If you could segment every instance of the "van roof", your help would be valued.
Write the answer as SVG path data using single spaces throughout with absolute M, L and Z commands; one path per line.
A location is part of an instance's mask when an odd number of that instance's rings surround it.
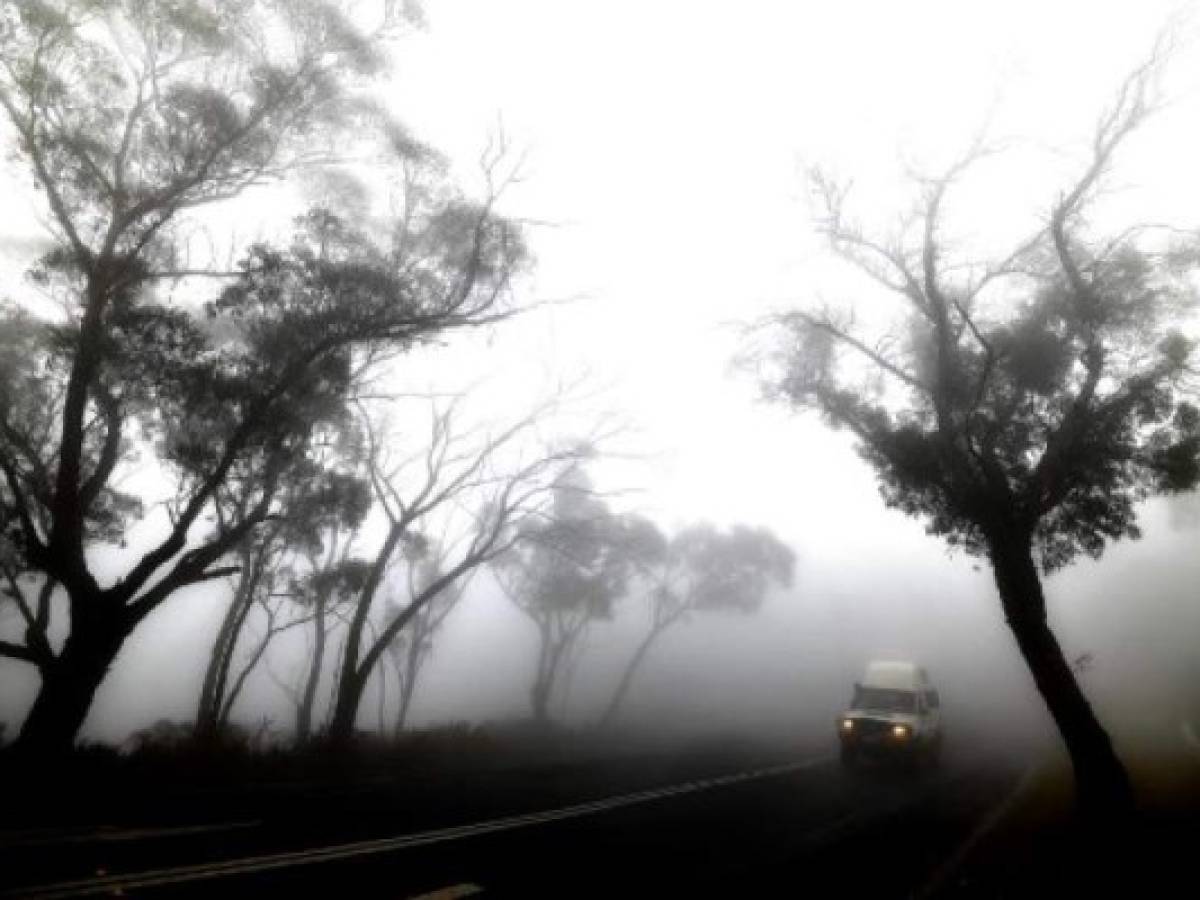
M 928 686 L 929 680 L 924 668 L 911 661 L 885 660 L 877 660 L 868 663 L 863 684 L 867 686 L 905 690 L 917 690 Z

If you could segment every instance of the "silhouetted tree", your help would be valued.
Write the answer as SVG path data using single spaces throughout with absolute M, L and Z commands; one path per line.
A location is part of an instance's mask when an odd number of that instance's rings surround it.
M 388 528 L 353 602 L 339 672 L 328 734 L 334 742 L 344 742 L 352 735 L 363 693 L 392 642 L 432 603 L 480 567 L 506 552 L 521 535 L 521 525 L 544 509 L 547 494 L 573 464 L 592 450 L 579 442 L 560 448 L 529 450 L 534 428 L 555 406 L 551 403 L 495 433 L 473 428 L 468 435 L 455 430 L 456 402 L 434 411 L 428 440 L 419 452 L 394 464 L 370 427 L 371 447 L 367 460 L 376 503 L 386 518 Z M 437 575 L 375 627 L 375 635 L 369 635 L 376 598 L 404 548 L 409 559 L 423 553 L 427 532 L 447 533 L 447 520 L 457 535 L 443 543 L 444 557 Z
M 930 532 L 990 561 L 1007 623 L 1071 755 L 1082 807 L 1100 815 L 1128 810 L 1132 801 L 1129 779 L 1048 624 L 1041 578 L 1083 553 L 1097 557 L 1111 540 L 1137 536 L 1136 503 L 1153 492 L 1191 487 L 1197 481 L 1200 414 L 1176 394 L 1193 356 L 1193 343 L 1174 327 L 1193 299 L 1194 248 L 1155 247 L 1145 229 L 1133 228 L 1108 237 L 1093 234 L 1085 217 L 1116 152 L 1143 123 L 1151 109 L 1158 56 L 1126 79 L 1113 105 L 1099 120 L 1082 173 L 1052 203 L 1044 224 L 1009 255 L 986 264 L 951 258 L 941 229 L 947 192 L 983 152 L 978 147 L 941 177 L 920 180 L 920 213 L 905 233 L 891 240 L 876 239 L 850 220 L 844 188 L 817 174 L 813 184 L 824 214 L 820 224 L 834 251 L 885 289 L 907 313 L 905 336 L 875 341 L 852 316 L 827 309 L 790 311 L 776 320 L 787 340 L 769 384 L 775 397 L 798 407 L 815 409 L 857 437 L 862 457 L 876 469 L 886 504 L 924 519 Z
M 42 684 L 17 740 L 25 751 L 69 748 L 100 683 L 128 635 L 182 588 L 227 576 L 238 568 L 224 560 L 282 509 L 280 491 L 322 424 L 338 420 L 366 356 L 403 350 L 451 329 L 495 321 L 502 313 L 510 276 L 525 256 L 516 228 L 493 215 L 494 191 L 481 203 L 470 203 L 429 176 L 410 192 L 390 234 L 381 235 L 319 211 L 306 218 L 291 248 L 252 247 L 232 275 L 232 282 L 200 313 L 156 294 L 161 279 L 192 275 L 177 225 L 189 212 L 233 197 L 249 186 L 333 159 L 381 117 L 355 90 L 381 73 L 391 21 L 378 34 L 364 34 L 331 3 L 104 0 L 21 0 L 0 10 L 0 105 L 15 141 L 11 149 L 39 189 L 54 243 L 34 273 L 62 302 L 63 316 L 45 320 L 13 308 L 3 312 L 0 334 L 23 334 L 0 389 L 0 504 L 19 571 L 36 573 L 61 587 L 70 616 L 67 639 L 55 653 L 29 644 L 15 655 L 38 654 Z M 168 517 L 150 547 L 117 578 L 102 584 L 89 562 L 89 546 L 162 521 L 115 487 L 117 474 L 139 455 L 152 457 L 169 488 Z M 436 159 L 393 126 L 389 146 L 408 172 L 436 170 Z M 245 491 L 242 518 L 204 526 L 219 492 Z
M 302 743 L 310 739 L 314 731 L 314 710 L 324 669 L 329 639 L 335 628 L 345 624 L 344 618 L 336 614 L 350 606 L 361 591 L 370 570 L 370 562 L 353 555 L 354 532 L 343 536 L 331 527 L 328 546 L 323 563 L 315 557 L 310 558 L 310 571 L 297 587 L 297 597 L 311 611 L 312 641 L 306 663 L 302 689 L 296 695 L 296 741 Z
M 42 323 L 16 306 L 5 304 L 0 311 L 0 393 L 0 413 L 7 420 L 28 423 L 24 432 L 5 426 L 4 439 L 19 441 L 30 457 L 47 458 L 51 452 L 55 425 L 61 410 L 61 395 L 52 372 L 42 371 L 28 363 L 41 349 L 45 337 Z M 36 666 L 43 675 L 57 659 L 50 636 L 57 582 L 33 566 L 26 550 L 20 510 L 0 481 L 0 578 L 0 610 L 14 609 L 18 615 L 20 632 L 18 641 L 0 640 L 0 655 Z M 31 476 L 39 482 L 35 489 L 45 494 L 49 489 L 49 471 L 43 466 L 31 467 Z M 110 540 L 119 537 L 98 521 L 93 526 Z M 38 526 L 44 530 L 48 524 L 45 507 L 38 508 Z
M 571 472 L 554 490 L 552 505 L 545 519 L 528 521 L 511 550 L 495 561 L 496 578 L 509 598 L 536 626 L 538 633 L 538 655 L 529 695 L 534 720 L 542 724 L 549 722 L 551 701 L 583 637 L 593 623 L 613 617 L 615 604 L 625 592 L 631 570 L 631 558 L 625 538 L 623 521 L 612 513 L 605 502 L 594 494 L 589 478 L 581 468 Z
M 706 524 L 687 527 L 667 541 L 651 524 L 642 522 L 627 527 L 622 551 L 629 554 L 639 574 L 634 591 L 644 590 L 649 607 L 650 626 L 624 669 L 599 724 L 611 724 L 625 700 L 634 676 L 664 631 L 698 613 L 727 611 L 746 614 L 758 610 L 770 587 L 787 588 L 792 582 L 795 553 L 767 530 L 735 526 L 726 533 Z
M 322 619 L 329 599 L 313 591 L 326 586 L 318 563 L 323 541 L 329 540 L 334 554 L 341 529 L 357 530 L 370 508 L 370 491 L 366 482 L 329 464 L 338 458 L 331 448 L 319 448 L 313 465 L 294 469 L 282 503 L 287 514 L 268 521 L 237 550 L 239 570 L 233 578 L 233 593 L 212 648 L 199 699 L 196 728 L 202 738 L 225 724 L 240 688 L 275 636 L 309 621 Z M 254 608 L 262 612 L 266 628 L 254 644 L 245 665 L 230 682 L 239 641 Z M 245 510 L 224 511 L 218 499 L 216 515 L 238 520 Z M 303 578 L 295 570 L 306 562 L 311 568 Z M 319 663 L 321 643 L 314 648 Z
M 370 562 L 353 555 L 355 532 L 342 533 L 338 528 L 329 528 L 326 545 L 308 554 L 308 568 L 294 576 L 288 593 L 290 601 L 298 606 L 304 621 L 312 626 L 306 631 L 307 643 L 304 652 L 292 658 L 294 664 L 285 676 L 273 669 L 269 656 L 264 656 L 266 674 L 295 705 L 294 741 L 302 745 L 314 737 L 320 729 L 316 721 L 317 702 L 329 655 L 329 649 L 336 633 L 348 624 L 347 612 L 361 589 L 370 568 Z
M 393 728 L 397 737 L 402 733 L 406 723 L 420 672 L 432 654 L 434 639 L 449 615 L 463 599 L 471 576 L 478 568 L 436 594 L 430 602 L 418 608 L 407 625 L 388 646 L 387 655 L 397 679 L 399 697 Z M 393 620 L 431 585 L 441 577 L 446 567 L 445 553 L 439 544 L 428 540 L 410 546 L 412 551 L 406 555 L 403 589 L 397 589 L 398 578 L 393 578 L 393 594 L 388 598 L 386 619 Z

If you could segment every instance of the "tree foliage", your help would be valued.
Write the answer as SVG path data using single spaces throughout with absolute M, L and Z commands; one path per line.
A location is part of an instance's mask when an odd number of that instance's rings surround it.
M 915 241 L 871 237 L 849 217 L 847 190 L 819 173 L 813 178 L 824 231 L 835 251 L 902 301 L 899 326 L 880 336 L 867 335 L 852 315 L 827 308 L 783 313 L 776 320 L 784 340 L 768 382 L 769 395 L 799 407 L 819 409 L 833 424 L 853 430 L 864 457 L 877 470 L 886 503 L 925 520 L 929 531 L 974 554 L 988 551 L 989 528 L 1000 525 L 1031 534 L 1039 561 L 1046 572 L 1065 565 L 1081 553 L 1098 557 L 1110 540 L 1137 536 L 1136 503 L 1155 492 L 1185 490 L 1197 483 L 1198 409 L 1180 393 L 1193 364 L 1194 343 L 1182 329 L 1195 304 L 1193 247 L 1135 227 L 1113 238 L 1091 232 L 1085 216 L 1113 154 L 1149 113 L 1147 72 L 1138 73 L 1100 126 L 1088 166 L 1051 209 L 1047 225 L 1001 260 L 951 260 L 942 230 L 945 195 L 984 153 L 979 146 L 944 175 L 920 181 L 920 223 Z
M 641 550 L 632 559 L 637 573 L 629 592 L 645 602 L 649 612 L 649 626 L 623 671 L 600 721 L 604 724 L 611 723 L 622 706 L 636 674 L 663 633 L 697 613 L 734 612 L 748 615 L 757 611 L 771 588 L 788 588 L 793 581 L 795 553 L 767 529 L 736 525 L 725 532 L 705 523 L 688 526 L 668 538 L 649 523 L 635 521 L 635 530 L 651 532 L 634 543 Z
M 970 553 L 988 555 L 1007 622 L 1071 754 L 1083 804 L 1105 815 L 1128 813 L 1134 800 L 1128 779 L 1048 624 L 1041 577 L 1083 554 L 1099 556 L 1111 540 L 1138 536 L 1137 503 L 1153 493 L 1191 489 L 1200 475 L 1200 412 L 1183 394 L 1194 360 L 1194 343 L 1184 331 L 1194 310 L 1195 241 L 1137 225 L 1109 235 L 1094 226 L 1092 213 L 1113 159 L 1155 109 L 1156 80 L 1164 58 L 1161 48 L 1129 76 L 1097 124 L 1082 169 L 1051 204 L 1043 223 L 1006 255 L 982 261 L 963 257 L 944 233 L 946 198 L 987 152 L 980 143 L 941 176 L 917 178 L 917 212 L 898 235 L 876 237 L 853 220 L 847 187 L 818 172 L 813 179 L 822 229 L 834 252 L 899 304 L 892 331 L 870 335 L 852 310 L 797 308 L 774 318 L 781 345 L 767 377 L 769 395 L 796 407 L 816 410 L 857 437 L 861 455 L 876 469 L 885 503 L 924 520 L 928 530 Z
M 510 551 L 496 560 L 494 567 L 506 595 L 534 624 L 538 632 L 538 654 L 530 691 L 534 719 L 545 722 L 550 718 L 550 707 L 572 666 L 581 641 L 595 622 L 611 619 L 633 573 L 630 549 L 636 544 L 644 553 L 655 554 L 660 538 L 654 530 L 631 529 L 626 521 L 612 513 L 603 499 L 595 494 L 590 478 L 580 466 L 555 486 L 551 506 L 544 518 L 527 521 Z
M 26 596 L 33 638 L 0 649 L 14 658 L 37 659 L 45 682 L 25 727 L 39 741 L 65 743 L 80 723 L 95 688 L 127 634 L 178 589 L 232 573 L 222 561 L 296 500 L 283 487 L 312 478 L 314 443 L 346 426 L 347 404 L 375 363 L 455 329 L 491 323 L 507 315 L 510 280 L 527 259 L 518 229 L 493 210 L 504 183 L 498 154 L 484 158 L 488 195 L 472 202 L 447 182 L 441 161 L 385 116 L 366 90 L 386 69 L 388 42 L 401 26 L 392 3 L 371 31 L 333 2 L 252 0 L 21 0 L 0 12 L 0 101 L 14 155 L 39 191 L 53 245 L 33 267 L 34 281 L 60 312 L 10 305 L 0 312 L 0 515 L 6 571 L 61 586 L 71 618 L 62 650 L 47 653 L 45 622 Z M 301 218 L 290 245 L 252 245 L 232 272 L 192 267 L 183 223 L 198 209 L 368 145 L 368 135 L 378 135 L 401 195 L 387 223 L 348 220 L 321 208 Z M 90 568 L 87 549 L 99 541 L 118 541 L 142 522 L 160 522 L 117 485 L 134 464 L 156 468 L 169 478 L 166 525 L 119 577 L 103 585 Z M 197 275 L 216 275 L 224 285 L 202 305 L 179 302 L 161 287 Z

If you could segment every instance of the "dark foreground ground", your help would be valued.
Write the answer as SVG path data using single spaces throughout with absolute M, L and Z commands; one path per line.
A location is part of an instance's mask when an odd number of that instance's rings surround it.
M 359 759 L 317 774 L 277 766 L 279 778 L 215 776 L 198 771 L 190 784 L 168 770 L 94 770 L 74 781 L 12 783 L 0 819 L 0 896 L 389 897 L 441 896 L 536 897 L 971 896 L 975 897 L 1076 896 L 1104 862 L 1135 874 L 1155 850 L 1155 884 L 1168 874 L 1161 861 L 1200 836 L 1195 806 L 1173 818 L 1165 815 L 1097 859 L 1095 844 L 1080 839 L 1061 815 L 1060 782 L 1025 753 L 951 748 L 939 768 L 916 772 L 883 767 L 844 772 L 827 743 L 770 746 L 725 740 L 672 749 L 479 755 L 444 766 Z

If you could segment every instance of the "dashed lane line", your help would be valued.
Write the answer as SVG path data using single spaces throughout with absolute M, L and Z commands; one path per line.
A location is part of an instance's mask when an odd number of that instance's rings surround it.
M 464 897 L 473 896 L 483 893 L 483 889 L 478 885 L 471 883 L 461 883 L 411 897 L 408 900 L 459 900 Z

